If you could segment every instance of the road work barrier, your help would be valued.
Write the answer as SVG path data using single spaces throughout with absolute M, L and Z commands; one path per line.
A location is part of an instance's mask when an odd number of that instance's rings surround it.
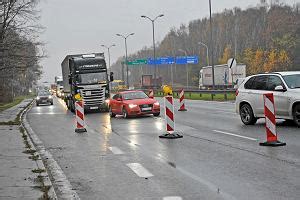
M 153 89 L 150 89 L 149 92 L 149 98 L 154 98 L 154 93 Z
M 178 111 L 187 111 L 187 109 L 185 107 L 185 101 L 184 90 L 183 88 L 180 92 L 179 103 L 180 103 L 180 107 Z
M 259 144 L 262 146 L 283 146 L 287 144 L 279 141 L 278 141 L 276 129 L 275 109 L 274 102 L 274 98 L 273 93 L 263 94 L 264 101 L 264 105 L 265 121 L 266 133 L 267 137 L 267 141 Z
M 82 100 L 80 101 L 76 101 L 75 103 L 76 123 L 76 127 L 75 132 L 78 133 L 87 132 L 86 127 L 85 129 L 84 114 L 84 109 L 83 102 Z
M 165 109 L 165 113 L 166 131 L 168 133 L 159 136 L 159 138 L 163 138 L 172 139 L 182 138 L 183 136 L 176 133 L 175 132 L 175 128 L 174 105 L 173 97 L 171 96 L 165 96 L 164 99 Z

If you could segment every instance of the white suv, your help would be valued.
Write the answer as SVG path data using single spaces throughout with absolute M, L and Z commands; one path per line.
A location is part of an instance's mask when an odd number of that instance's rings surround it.
M 260 74 L 247 77 L 239 87 L 236 93 L 236 111 L 240 116 L 243 123 L 247 125 L 251 125 L 255 124 L 258 118 L 264 118 L 264 107 L 263 94 L 268 93 L 273 93 L 274 97 L 275 104 L 276 118 L 289 120 L 293 120 L 298 127 L 300 127 L 300 70 L 295 72 L 280 72 L 264 74 Z

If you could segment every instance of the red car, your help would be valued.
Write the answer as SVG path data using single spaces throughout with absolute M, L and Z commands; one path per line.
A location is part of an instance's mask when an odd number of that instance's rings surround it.
M 150 98 L 142 91 L 125 91 L 115 94 L 109 101 L 109 107 L 110 117 L 114 117 L 119 114 L 119 115 L 123 115 L 124 118 L 128 118 L 130 116 L 138 116 L 148 114 L 152 114 L 155 116 L 159 116 L 160 114 L 160 106 L 158 101 L 152 98 Z

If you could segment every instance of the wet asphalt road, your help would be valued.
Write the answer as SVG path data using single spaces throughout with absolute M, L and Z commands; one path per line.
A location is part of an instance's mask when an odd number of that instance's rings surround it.
M 279 140 L 286 142 L 288 146 L 272 148 L 258 146 L 259 142 L 265 141 L 264 120 L 259 120 L 255 126 L 243 126 L 235 112 L 233 103 L 225 103 L 198 101 L 186 101 L 188 112 L 176 112 L 176 130 L 185 136 L 181 139 L 173 140 L 159 139 L 158 136 L 164 133 L 165 127 L 163 117 L 154 117 L 150 116 L 139 118 L 124 119 L 120 116 L 110 119 L 108 113 L 91 113 L 86 115 L 87 133 L 81 134 L 74 133 L 74 115 L 64 107 L 62 101 L 55 100 L 54 106 L 47 106 L 33 107 L 27 116 L 32 128 L 58 163 L 81 199 L 173 199 L 209 199 L 299 199 L 300 193 L 300 129 L 278 120 L 278 130 Z

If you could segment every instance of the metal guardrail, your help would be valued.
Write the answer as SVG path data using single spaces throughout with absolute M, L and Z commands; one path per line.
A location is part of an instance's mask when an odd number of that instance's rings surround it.
M 186 89 L 185 92 L 185 96 L 191 98 L 192 94 L 199 94 L 200 99 L 204 94 L 209 94 L 212 101 L 213 100 L 215 99 L 215 95 L 219 94 L 223 94 L 224 96 L 224 100 L 227 101 L 228 99 L 228 95 L 231 94 L 235 94 L 236 90 L 235 89 L 217 90 L 211 90 L 193 89 Z M 163 96 L 164 95 L 162 90 L 160 89 L 154 89 L 154 94 L 161 96 Z M 179 97 L 180 91 L 182 90 L 176 89 L 174 90 L 173 91 L 173 96 L 175 97 Z M 137 89 L 137 88 L 134 90 L 139 90 L 143 91 L 148 94 L 149 90 L 150 89 Z
M 227 101 L 228 99 L 228 94 L 235 94 L 236 90 L 232 89 L 228 90 L 209 90 L 191 89 L 186 89 L 188 90 L 184 90 L 186 98 L 187 97 L 189 96 L 191 99 L 192 94 L 199 94 L 200 99 L 201 98 L 203 94 L 210 94 L 211 100 L 214 100 L 215 95 L 218 94 L 223 94 L 224 96 L 224 100 Z M 181 90 L 173 90 L 173 96 L 178 98 Z M 156 91 L 155 94 L 163 95 L 163 92 L 161 91 Z

